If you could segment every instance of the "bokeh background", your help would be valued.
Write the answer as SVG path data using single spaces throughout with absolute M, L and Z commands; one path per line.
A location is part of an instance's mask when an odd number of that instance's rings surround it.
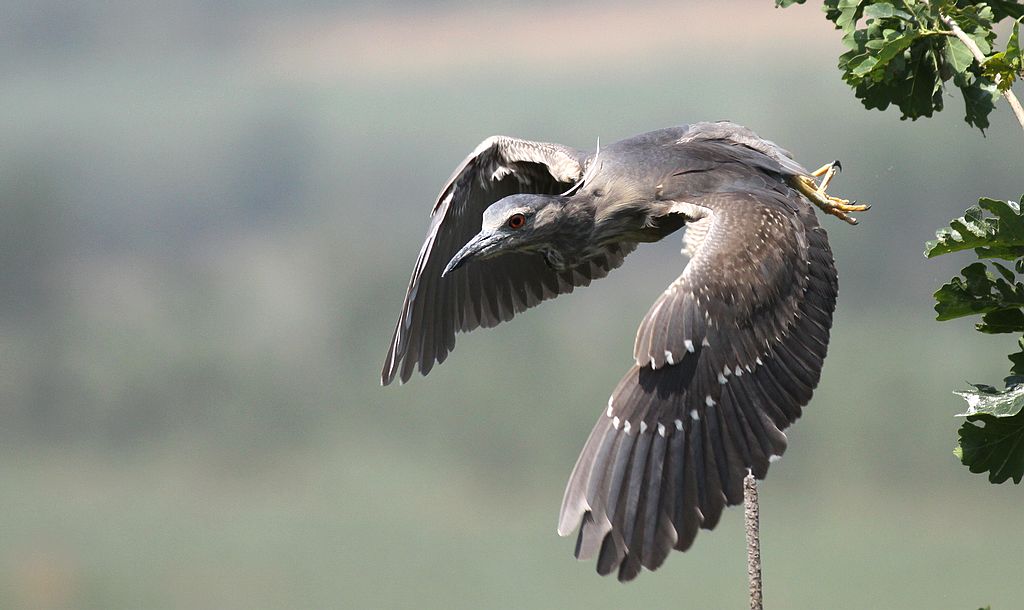
M 485 137 L 496 132 L 587 147 L 648 130 L 696 120 L 733 119 L 788 147 L 809 167 L 840 157 L 846 169 L 832 190 L 874 204 L 857 228 L 826 218 L 842 281 L 831 351 L 816 398 L 790 434 L 790 450 L 761 487 L 766 598 L 772 608 L 1022 608 L 1020 489 L 968 474 L 951 455 L 961 406 L 950 392 L 967 381 L 999 382 L 1014 338 L 976 335 L 968 322 L 934 323 L 930 294 L 968 259 L 924 260 L 923 241 L 982 195 L 1016 199 L 1024 189 L 1024 139 L 1003 106 L 984 137 L 964 124 L 955 90 L 943 115 L 913 123 L 859 106 L 834 67 L 842 43 L 815 5 L 776 11 L 770 0 L 641 3 L 477 2 L 174 1 L 170 2 L 5 0 L 0 37 L 0 608 L 740 608 L 747 602 L 741 510 L 728 511 L 715 533 L 701 533 L 694 548 L 626 586 L 599 577 L 553 532 L 563 486 L 587 433 L 629 361 L 635 325 L 683 264 L 676 239 L 643 248 L 611 277 L 490 330 L 463 337 L 446 365 L 402 387 L 379 388 L 378 372 L 436 191 L 455 165 Z

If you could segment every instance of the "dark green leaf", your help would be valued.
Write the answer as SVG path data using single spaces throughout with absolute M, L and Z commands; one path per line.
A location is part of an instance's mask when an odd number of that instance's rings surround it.
M 988 116 L 994 108 L 999 93 L 993 81 L 984 76 L 975 76 L 968 72 L 955 76 L 954 81 L 961 90 L 965 105 L 965 121 L 969 124 L 983 130 L 989 127 Z
M 991 262 L 992 265 L 1000 274 L 1006 281 L 1011 283 L 1015 282 L 1015 273 L 1003 265 L 997 262 Z
M 1021 23 L 1024 19 L 1018 18 L 1015 22 L 1006 46 L 1005 53 L 1011 61 L 1015 61 L 1019 64 L 1021 61 L 1022 56 L 1020 44 L 1020 38 L 1019 31 Z
M 1017 342 L 1022 351 L 1020 351 L 1009 355 L 1008 358 L 1012 364 L 1011 371 L 1011 375 L 1016 376 L 1020 376 L 1024 375 L 1024 337 Z
M 895 17 L 899 17 L 905 19 L 910 19 L 911 15 L 904 11 L 898 9 L 888 2 L 876 2 L 865 7 L 863 11 L 863 17 L 871 19 L 882 19 Z
M 1014 23 L 1005 51 L 990 55 L 983 64 L 983 73 L 986 78 L 998 83 L 998 91 L 1003 92 L 1008 91 L 1014 82 L 1024 71 L 1024 58 L 1021 51 L 1019 39 L 1020 19 Z
M 948 4 L 945 11 L 978 46 L 984 55 L 988 55 L 992 49 L 992 44 L 996 35 L 992 28 L 993 24 L 994 13 L 991 7 L 983 3 Z
M 855 28 L 859 10 L 856 6 L 852 7 L 843 7 L 841 1 L 840 6 L 839 14 L 835 22 L 837 27 L 844 30 L 847 30 Z
M 1014 281 L 1014 276 L 1004 277 L 997 277 L 989 272 L 983 262 L 975 262 L 962 270 L 963 278 L 956 277 L 935 292 L 937 320 L 944 321 L 966 316 L 982 314 L 983 318 L 977 325 L 977 330 L 988 333 L 1024 332 L 1024 285 Z
M 983 261 L 972 263 L 961 271 L 962 277 L 955 277 L 935 292 L 937 320 L 948 320 L 971 315 L 982 315 L 975 329 L 985 333 L 997 333 L 1024 332 L 1024 286 L 1008 266 L 992 261 L 990 270 Z M 982 198 L 978 207 L 969 208 L 963 217 L 951 221 L 950 228 L 937 232 L 938 239 L 927 244 L 925 254 L 930 257 L 966 249 L 973 249 L 979 258 L 998 258 L 1015 261 L 1014 268 L 1020 270 L 1022 266 L 1020 258 L 1024 255 L 1024 218 L 1018 203 Z M 1022 368 L 1015 373 L 1024 373 Z
M 838 5 L 840 0 L 824 0 L 823 9 L 826 14 L 826 19 L 834 23 L 837 19 L 839 15 Z
M 953 68 L 957 72 L 964 72 L 971 66 L 974 60 L 973 55 L 966 45 L 958 39 L 951 38 L 946 41 L 945 50 L 945 56 Z
M 1024 217 L 1021 213 L 1021 204 L 1024 204 L 1024 196 L 1019 203 L 985 198 L 979 200 L 980 207 L 996 216 L 998 220 L 996 227 L 996 234 L 991 243 L 981 247 L 978 253 L 980 257 L 991 258 L 1002 258 L 1008 260 L 1016 259 L 1024 254 Z
M 884 56 L 879 52 L 879 61 L 864 75 L 863 70 L 855 71 L 846 64 L 860 56 L 855 52 L 848 53 L 841 58 L 840 67 L 844 69 L 844 79 L 855 88 L 855 95 L 863 101 L 865 107 L 883 109 L 894 103 L 901 109 L 903 119 L 926 117 L 943 108 L 942 85 L 936 68 L 938 64 L 933 55 L 932 43 L 928 39 L 918 36 L 916 31 L 910 31 L 887 43 L 883 48 L 887 50 Z
M 968 402 L 968 410 L 960 415 L 968 418 L 959 430 L 959 445 L 955 453 L 973 473 L 989 472 L 989 480 L 994 483 L 1001 483 L 1012 477 L 1018 484 L 1024 475 L 1024 385 L 1014 384 L 1001 391 L 991 387 L 978 384 L 973 391 L 955 392 Z
M 996 484 L 1002 483 L 1011 478 L 1018 484 L 1024 476 L 1024 413 L 1018 412 L 1014 415 L 1001 417 L 985 414 L 969 416 L 959 431 L 959 445 L 955 453 L 966 466 L 974 473 L 988 472 L 989 481 Z
M 1015 19 L 1019 19 L 1024 16 L 1024 5 L 1015 0 L 989 0 L 988 3 L 993 13 L 993 19 L 997 22 L 1007 17 Z
M 1024 314 L 1021 310 L 1024 305 L 1024 285 L 996 277 L 988 272 L 984 263 L 975 262 L 962 270 L 963 278 L 956 277 L 939 289 L 934 295 L 936 303 L 937 320 L 944 321 L 970 315 L 984 314 L 982 320 L 978 325 L 978 330 L 989 333 L 1024 331 Z
M 970 207 L 963 216 L 950 222 L 950 229 L 941 229 L 936 234 L 937 240 L 927 242 L 924 254 L 929 258 L 953 252 L 980 247 L 990 244 L 995 236 L 997 228 L 997 220 L 992 218 L 983 218 L 981 207 Z
M 968 209 L 963 217 L 951 221 L 950 228 L 941 230 L 936 233 L 937 239 L 926 244 L 925 255 L 929 258 L 966 249 L 977 249 L 979 256 L 987 258 L 1002 258 L 1008 260 L 1015 260 L 1024 254 L 1024 218 L 1021 214 L 1021 204 L 1012 202 L 983 198 L 979 200 L 979 206 Z M 985 216 L 983 210 L 989 212 L 993 216 Z M 1020 203 L 1024 203 L 1023 196 Z
M 892 4 L 885 2 L 879 2 L 866 6 L 863 12 L 863 16 L 866 18 L 882 18 L 891 17 L 894 15 L 895 9 Z
M 989 334 L 995 334 L 1024 332 L 1024 311 L 1018 308 L 1024 305 L 1024 299 L 1017 303 L 1017 308 L 1001 308 L 983 315 L 981 322 L 976 325 L 976 329 L 981 332 Z
M 894 58 L 898 54 L 900 54 L 912 44 L 917 39 L 918 35 L 917 31 L 912 30 L 892 40 L 886 41 L 878 53 L 878 67 L 882 67 Z
M 945 321 L 969 315 L 982 314 L 995 310 L 998 306 L 997 301 L 990 297 L 992 282 L 987 273 L 983 263 L 977 262 L 965 268 L 961 272 L 965 279 L 956 276 L 948 283 L 942 286 L 934 295 L 936 302 L 935 308 L 938 320 Z

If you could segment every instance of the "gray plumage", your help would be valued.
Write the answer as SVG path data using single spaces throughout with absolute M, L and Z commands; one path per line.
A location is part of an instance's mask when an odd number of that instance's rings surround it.
M 456 333 L 495 325 L 536 304 L 608 275 L 639 242 L 657 241 L 686 225 L 685 249 L 692 259 L 641 321 L 634 347 L 634 364 L 615 389 L 583 449 L 567 485 L 557 528 L 562 536 L 579 528 L 576 557 L 597 559 L 597 571 L 629 581 L 643 568 L 656 569 L 672 549 L 687 550 L 700 528 L 713 529 L 724 507 L 742 502 L 742 479 L 748 470 L 763 479 L 773 456 L 781 456 L 787 444 L 783 431 L 799 417 L 819 379 L 837 294 L 837 279 L 827 237 L 797 183 L 810 175 L 789 153 L 738 124 L 719 122 L 676 127 L 634 136 L 590 154 L 559 145 L 499 137 L 486 139 L 457 169 L 438 197 L 382 373 L 382 384 L 409 379 L 417 367 L 425 375 L 454 348 Z

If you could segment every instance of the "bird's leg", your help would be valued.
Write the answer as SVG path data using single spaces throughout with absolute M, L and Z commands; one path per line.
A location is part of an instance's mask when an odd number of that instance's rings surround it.
M 817 189 L 818 191 L 825 192 L 833 177 L 841 171 L 842 167 L 838 160 L 837 160 L 824 165 L 811 173 L 811 176 L 822 178 L 818 184 Z
M 833 177 L 841 170 L 841 165 L 837 160 L 824 165 L 806 176 L 802 175 L 794 178 L 795 188 L 826 213 L 833 215 L 850 224 L 857 224 L 857 220 L 849 215 L 848 212 L 863 211 L 870 209 L 870 205 L 853 202 L 828 195 L 826 190 Z M 820 182 L 815 183 L 814 178 L 821 178 Z

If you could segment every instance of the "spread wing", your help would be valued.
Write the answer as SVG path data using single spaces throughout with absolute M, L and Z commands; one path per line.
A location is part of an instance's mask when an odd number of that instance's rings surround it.
M 495 325 L 534 305 L 602 277 L 620 264 L 634 245 L 624 244 L 609 247 L 605 253 L 575 268 L 560 272 L 551 270 L 539 255 L 514 253 L 462 267 L 441 278 L 442 270 L 455 253 L 481 229 L 482 214 L 489 205 L 502 198 L 515 193 L 561 194 L 582 178 L 587 157 L 583 152 L 557 144 L 535 142 L 494 135 L 484 141 L 457 168 L 442 191 L 432 212 L 428 234 L 418 256 L 381 375 L 382 384 L 387 385 L 397 377 L 406 382 L 417 367 L 425 376 L 436 363 L 443 362 L 454 347 L 456 333 Z
M 748 471 L 763 479 L 770 461 L 784 452 L 787 440 L 782 431 L 799 417 L 818 381 L 827 346 L 837 291 L 836 274 L 825 231 L 819 227 L 811 206 L 794 191 L 783 189 L 717 193 L 694 199 L 689 205 L 699 231 L 686 239 L 694 255 L 680 277 L 656 301 L 640 325 L 634 347 L 636 363 L 619 383 L 586 443 L 568 483 L 560 515 L 559 533 L 566 536 L 579 526 L 577 558 L 597 557 L 597 571 L 604 574 L 617 570 L 620 581 L 634 578 L 642 568 L 657 569 L 672 549 L 685 550 L 691 545 L 699 528 L 714 528 L 724 506 L 743 502 L 742 480 Z

